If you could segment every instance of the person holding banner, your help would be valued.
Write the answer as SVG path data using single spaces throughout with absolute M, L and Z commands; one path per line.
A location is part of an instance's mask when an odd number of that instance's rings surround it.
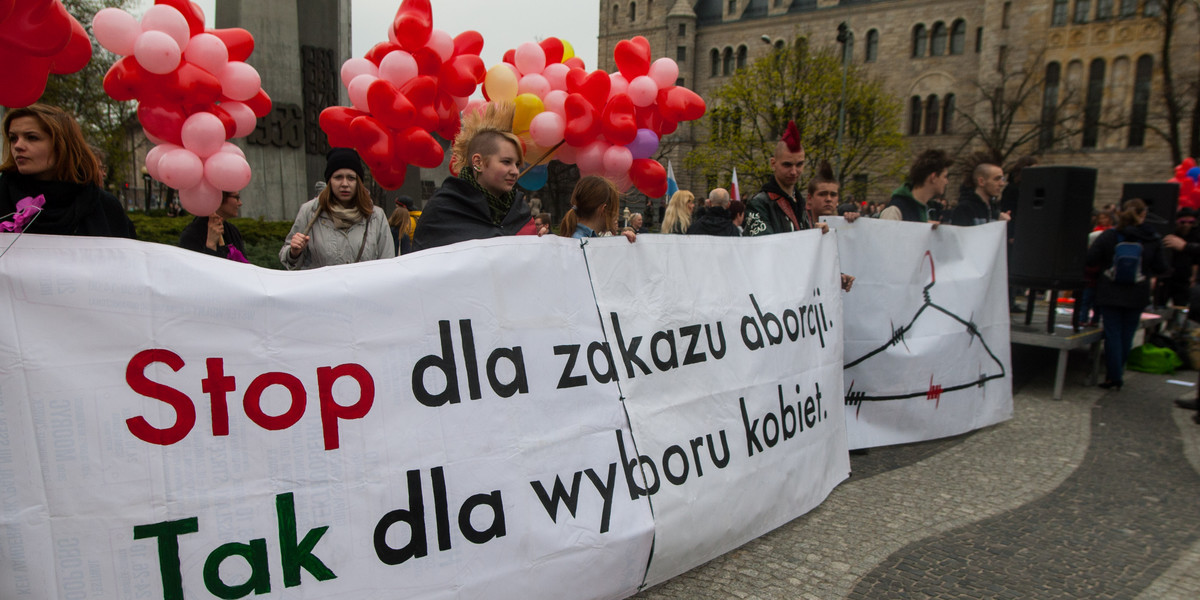
M 1141 199 L 1130 199 L 1124 203 L 1118 217 L 1117 227 L 1103 232 L 1088 249 L 1086 266 L 1101 269 L 1097 283 L 1095 304 L 1101 316 L 1105 342 L 1106 380 L 1100 384 L 1100 388 L 1120 390 L 1123 384 L 1123 372 L 1140 319 L 1141 312 L 1150 302 L 1150 279 L 1166 272 L 1168 268 L 1158 233 L 1144 224 L 1147 212 L 1146 204 Z
M 395 248 L 383 209 L 374 205 L 370 196 L 362 182 L 364 171 L 358 152 L 348 148 L 332 148 L 328 154 L 325 177 L 328 184 L 316 198 L 301 205 L 286 242 L 279 252 L 281 263 L 289 270 L 300 270 L 395 257 Z
M 605 178 L 593 175 L 584 177 L 576 184 L 571 197 L 571 208 L 560 223 L 558 235 L 578 239 L 611 236 L 617 234 L 617 210 L 619 206 L 619 192 L 613 183 Z M 629 227 L 620 232 L 632 243 L 636 240 L 636 233 Z
M 927 223 L 933 222 L 935 229 L 938 223 L 930 220 L 929 202 L 935 198 L 943 195 L 949 181 L 948 172 L 952 162 L 948 155 L 942 150 L 930 149 L 920 154 L 911 166 L 907 180 L 902 186 L 894 191 L 890 203 L 879 215 L 879 219 Z
M 520 190 L 515 188 L 524 159 L 522 142 L 510 129 L 515 107 L 510 103 L 490 103 L 484 111 L 473 111 L 463 117 L 462 126 L 452 145 L 451 172 L 458 175 L 446 178 L 427 203 L 414 233 L 413 250 L 419 251 L 469 240 L 534 233 L 531 210 Z
M 42 234 L 136 238 L 135 229 L 118 199 L 103 189 L 102 164 L 87 143 L 76 120 L 60 108 L 43 104 L 34 104 L 27 107 L 10 110 L 3 118 L 5 160 L 0 165 L 0 231 Z
M 811 229 L 817 227 L 827 232 L 827 225 L 814 223 L 807 208 L 805 200 L 797 191 L 796 186 L 804 171 L 805 153 L 794 121 L 789 121 L 786 131 L 776 146 L 774 153 L 769 162 L 772 169 L 772 175 L 763 186 L 760 192 L 749 199 L 746 204 L 744 236 L 756 236 Z

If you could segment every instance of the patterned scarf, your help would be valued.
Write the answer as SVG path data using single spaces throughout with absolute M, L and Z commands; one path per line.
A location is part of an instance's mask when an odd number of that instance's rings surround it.
M 470 184 L 474 188 L 482 193 L 487 200 L 490 211 L 491 221 L 496 226 L 500 226 L 515 202 L 515 188 L 509 191 L 502 196 L 498 197 L 482 186 L 476 179 L 474 169 L 468 165 L 460 170 L 459 177 Z

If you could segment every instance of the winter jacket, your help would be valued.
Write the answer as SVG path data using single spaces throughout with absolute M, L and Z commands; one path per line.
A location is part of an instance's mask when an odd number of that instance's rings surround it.
M 810 229 L 813 225 L 808 213 L 805 199 L 794 190 L 784 191 L 772 175 L 768 180 L 760 192 L 747 201 L 745 213 L 744 236 L 756 236 Z M 790 208 L 798 223 L 798 229 L 783 207 Z
M 887 207 L 880 213 L 880 218 L 895 220 L 894 215 L 898 210 L 901 220 L 911 222 L 929 222 L 929 215 L 928 208 L 916 200 L 912 193 L 912 189 L 907 183 L 895 190 Z
M 699 213 L 694 219 L 687 232 L 690 236 L 695 234 L 732 237 L 737 237 L 741 235 L 737 228 L 732 222 L 732 218 L 727 208 L 713 206 Z
M 1099 307 L 1127 308 L 1140 310 L 1150 303 L 1150 278 L 1163 274 L 1168 269 L 1161 243 L 1161 239 L 1157 232 L 1144 224 L 1117 229 L 1110 229 L 1103 232 L 1088 249 L 1086 265 L 1100 269 L 1097 285 L 1095 305 Z M 1144 279 L 1132 284 L 1117 284 L 1106 272 L 1112 265 L 1116 246 L 1122 239 L 1126 242 L 1136 242 L 1142 244 L 1141 271 Z
M 997 219 L 997 215 L 990 204 L 982 199 L 974 190 L 966 191 L 960 196 L 957 206 L 950 212 L 949 223 L 958 226 L 970 226 L 986 224 Z
M 21 200 L 28 197 L 44 196 L 45 202 L 42 209 L 24 229 L 24 233 L 63 235 L 136 238 L 134 227 L 117 198 L 92 184 L 79 184 L 61 181 L 42 181 L 22 175 L 14 170 L 0 174 L 0 220 L 10 221 L 13 217 L 3 217 L 16 211 L 16 204 Z
M 516 235 L 532 221 L 531 211 L 522 193 L 517 191 L 513 204 L 498 226 L 493 222 L 488 202 L 483 193 L 461 178 L 448 177 L 425 206 L 414 233 L 413 250 L 418 251 L 469 240 Z
M 291 258 L 289 244 L 285 243 L 279 253 L 282 264 L 289 270 L 302 270 L 334 265 L 354 263 L 364 243 L 359 262 L 395 257 L 395 247 L 383 209 L 376 206 L 369 218 L 358 222 L 347 229 L 338 229 L 327 212 L 323 212 L 316 220 L 308 234 L 311 238 L 305 248 L 297 258 Z M 318 200 L 314 199 L 302 204 L 286 240 L 290 241 L 294 234 L 304 232 L 318 207 Z
M 246 251 L 243 238 L 240 232 L 232 222 L 225 220 L 223 224 L 223 236 L 224 244 L 218 243 L 216 250 L 210 250 L 207 246 L 209 217 L 195 217 L 189 225 L 181 232 L 179 244 L 181 248 L 203 253 L 221 258 L 230 258 L 230 248 L 236 248 L 244 259 Z

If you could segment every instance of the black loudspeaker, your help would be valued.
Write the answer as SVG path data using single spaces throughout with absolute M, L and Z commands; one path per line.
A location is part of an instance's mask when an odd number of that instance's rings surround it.
M 1175 183 L 1125 183 L 1122 190 L 1121 202 L 1135 198 L 1143 200 L 1148 208 L 1146 223 L 1151 225 L 1161 235 L 1173 234 L 1174 228 L 1174 217 L 1177 207 L 1179 195 L 1179 185 Z
M 1010 280 L 1017 285 L 1047 289 L 1072 289 L 1082 286 L 1088 235 L 1090 231 L 1097 172 L 1094 168 L 1065 166 L 1028 167 L 1022 171 L 1015 222 L 1015 235 L 1009 268 Z

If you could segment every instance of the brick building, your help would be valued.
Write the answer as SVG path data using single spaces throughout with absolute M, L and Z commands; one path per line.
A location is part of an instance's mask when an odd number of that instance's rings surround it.
M 1031 141 L 1027 151 L 1040 153 L 1042 164 L 1086 165 L 1100 170 L 1095 201 L 1098 205 L 1118 200 L 1123 181 L 1164 181 L 1173 176 L 1169 145 L 1152 129 L 1163 124 L 1160 0 L 600 0 L 599 68 L 613 72 L 612 50 L 617 42 L 640 34 L 650 41 L 654 56 L 669 56 L 680 64 L 680 82 L 708 99 L 738 69 L 803 35 L 815 46 L 836 45 L 837 26 L 844 21 L 853 33 L 851 60 L 867 67 L 904 105 L 903 127 L 912 153 L 935 146 L 952 152 L 967 151 L 962 110 L 986 119 L 978 83 L 994 87 L 1002 71 L 1014 72 L 1029 64 L 1036 70 L 1039 88 L 1017 119 L 1018 130 L 1042 119 L 1043 103 L 1070 98 L 1076 105 L 1081 132 L 1067 139 Z M 1198 14 L 1200 3 L 1192 2 L 1182 12 L 1172 55 L 1178 86 L 1195 86 L 1200 79 Z M 704 121 L 681 126 L 671 158 L 681 187 L 704 194 L 704 181 L 682 165 L 688 150 L 707 138 Z M 870 199 L 879 201 L 899 182 L 882 180 L 867 173 L 870 183 Z

